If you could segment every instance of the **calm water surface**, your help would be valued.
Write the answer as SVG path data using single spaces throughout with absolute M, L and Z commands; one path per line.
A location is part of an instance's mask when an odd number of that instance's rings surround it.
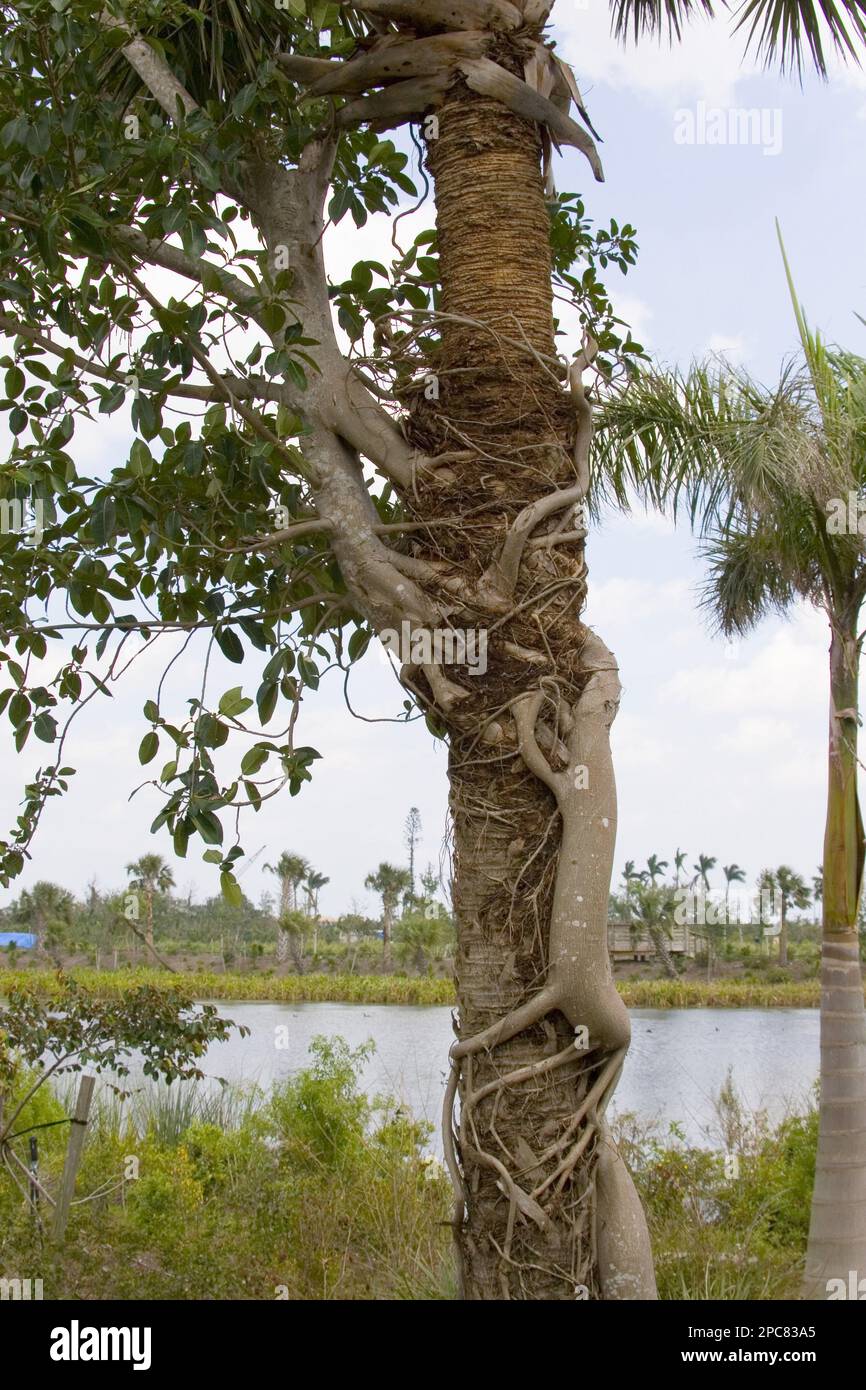
M 745 1009 L 631 1010 L 633 1042 L 611 1110 L 636 1112 L 643 1120 L 680 1123 L 690 1143 L 714 1140 L 714 1101 L 730 1067 L 740 1097 L 751 1110 L 765 1109 L 772 1121 L 805 1104 L 819 1071 L 819 1015 L 816 1009 Z M 363 1088 L 370 1094 L 395 1094 L 419 1117 L 438 1125 L 451 1033 L 451 1008 L 329 1003 L 280 1004 L 220 1001 L 221 1014 L 249 1027 L 251 1036 L 211 1046 L 203 1069 L 234 1082 L 257 1082 L 264 1086 L 292 1074 L 307 1063 L 309 1042 L 317 1035 L 341 1036 L 353 1047 L 372 1038 L 377 1050 L 362 1072 Z

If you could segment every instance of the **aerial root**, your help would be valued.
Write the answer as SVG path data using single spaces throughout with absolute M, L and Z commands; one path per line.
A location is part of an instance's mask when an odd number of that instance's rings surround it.
M 534 997 L 485 1029 L 470 1037 L 452 1045 L 451 1056 L 456 1061 L 483 1050 L 487 1050 L 508 1041 L 526 1029 L 538 1023 L 551 1012 L 559 1007 L 559 992 L 554 985 L 547 985 Z

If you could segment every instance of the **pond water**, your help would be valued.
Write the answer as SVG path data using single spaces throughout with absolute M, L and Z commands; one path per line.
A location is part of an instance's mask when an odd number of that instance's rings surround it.
M 716 1145 L 714 1102 L 730 1068 L 741 1101 L 751 1110 L 765 1109 L 772 1122 L 805 1106 L 819 1070 L 819 1012 L 814 1009 L 745 1009 L 631 1010 L 633 1041 L 611 1111 L 633 1111 L 644 1121 L 677 1122 L 690 1142 Z M 211 1076 L 266 1086 L 306 1065 L 310 1041 L 317 1035 L 341 1036 L 353 1047 L 372 1038 L 377 1049 L 361 1075 L 367 1093 L 397 1095 L 417 1117 L 434 1123 L 433 1147 L 438 1148 L 438 1124 L 452 1032 L 450 1007 L 438 1007 L 325 1003 L 219 1002 L 219 1013 L 251 1028 L 250 1036 L 210 1046 L 203 1069 Z

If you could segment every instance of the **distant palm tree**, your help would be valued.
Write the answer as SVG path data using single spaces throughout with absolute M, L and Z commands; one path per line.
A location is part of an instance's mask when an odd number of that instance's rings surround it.
M 381 895 L 383 907 L 383 964 L 390 965 L 392 928 L 396 909 L 401 895 L 409 891 L 411 879 L 408 871 L 382 861 L 376 871 L 368 875 L 364 887 Z
M 321 889 L 330 882 L 329 877 L 310 869 L 304 881 L 304 890 L 306 898 L 308 915 L 313 919 L 312 946 L 314 957 L 317 953 L 318 945 L 319 913 L 318 896 Z
M 646 877 L 646 871 L 637 871 L 634 860 L 626 860 L 622 873 L 622 877 L 627 895 L 630 891 L 633 884 L 645 881 Z
M 132 876 L 130 886 L 144 895 L 146 912 L 145 929 L 145 940 L 148 947 L 152 949 L 154 945 L 153 926 L 153 902 L 156 893 L 165 893 L 176 884 L 171 870 L 161 855 L 154 853 L 145 853 L 137 860 L 126 866 L 126 872 Z
M 675 874 L 675 887 L 679 889 L 680 878 L 680 874 L 686 863 L 687 859 L 687 852 L 677 849 L 674 856 Z
M 725 936 L 727 936 L 727 929 L 730 923 L 730 896 L 731 884 L 735 882 L 744 883 L 746 879 L 746 871 L 736 864 L 736 862 L 721 868 L 726 881 L 725 898 Z M 738 915 L 739 938 L 742 942 L 742 926 Z
M 330 878 L 313 869 L 309 869 L 303 883 L 305 897 L 308 914 L 312 916 L 318 916 L 318 897 L 320 890 L 330 882 Z
M 788 912 L 791 907 L 802 909 L 809 905 L 811 893 L 803 877 L 788 866 L 782 865 L 774 870 L 765 870 L 761 876 L 762 886 L 775 891 L 778 895 L 779 907 L 779 966 L 788 966 Z
M 656 878 L 662 875 L 668 866 L 668 861 L 661 861 L 656 854 L 652 853 L 648 858 L 646 871 L 649 878 L 650 884 L 654 887 L 656 882 Z
M 693 866 L 695 873 L 691 883 L 693 887 L 697 884 L 700 879 L 705 891 L 709 892 L 710 885 L 708 876 L 710 871 L 716 866 L 717 861 L 716 857 L 699 854 L 697 861 Z
M 670 978 L 677 978 L 677 972 L 668 946 L 675 903 L 674 893 L 669 886 L 657 886 L 653 883 L 643 883 L 634 884 L 631 899 L 633 918 L 647 933 L 666 972 Z
M 298 910 L 297 889 L 311 871 L 308 861 L 301 856 L 284 850 L 275 865 L 266 864 L 262 867 L 277 877 L 280 884 L 281 899 L 280 908 L 281 913 Z
M 284 964 L 290 952 L 297 955 L 296 929 L 289 930 L 282 924 L 290 915 L 298 912 L 297 896 L 298 888 L 310 872 L 308 861 L 301 856 L 284 850 L 275 865 L 265 864 L 264 868 L 276 876 L 280 884 L 280 904 L 278 916 L 277 961 Z
M 823 901 L 824 888 L 823 867 L 819 865 L 816 873 L 812 879 L 812 895 L 815 903 L 818 904 Z
M 436 954 L 446 934 L 447 927 L 444 919 L 437 916 L 428 918 L 422 913 L 414 913 L 397 924 L 395 931 L 395 948 L 399 960 L 411 962 L 419 973 L 425 972 L 430 961 Z

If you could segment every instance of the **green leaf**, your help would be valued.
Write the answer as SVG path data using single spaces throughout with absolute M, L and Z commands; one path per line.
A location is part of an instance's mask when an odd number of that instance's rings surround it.
M 348 648 L 349 659 L 353 662 L 359 659 L 366 651 L 370 642 L 371 634 L 367 629 L 359 628 L 354 631 L 349 639 Z
M 274 682 L 263 682 L 257 693 L 256 699 L 259 717 L 262 724 L 267 724 L 273 715 L 278 699 L 278 685 Z
M 53 743 L 57 736 L 57 722 L 51 715 L 46 712 L 42 712 L 36 718 L 33 723 L 33 730 L 37 738 L 47 743 Z
M 194 824 L 205 843 L 210 844 L 221 844 L 223 839 L 223 829 L 219 819 L 210 811 L 194 811 L 191 815 Z
M 245 753 L 241 763 L 241 770 L 243 774 L 248 776 L 253 775 L 262 767 L 269 757 L 269 750 L 261 745 L 256 745 Z
M 114 499 L 107 495 L 95 509 L 91 525 L 94 537 L 98 545 L 105 545 L 110 543 L 116 534 L 116 505 Z
M 253 701 L 242 694 L 242 687 L 238 686 L 231 689 L 222 696 L 219 702 L 219 712 L 229 718 L 236 718 L 243 713 L 253 705 Z
M 7 371 L 5 377 L 5 389 L 7 397 L 13 399 L 20 395 L 25 386 L 26 380 L 25 376 L 22 370 L 16 366 L 12 366 Z
M 139 761 L 142 765 L 149 763 L 157 755 L 159 744 L 159 739 L 156 731 L 150 731 L 145 735 L 140 744 L 138 753 Z
M 244 656 L 243 645 L 235 632 L 230 628 L 216 628 L 214 632 L 214 638 L 221 650 L 228 660 L 236 664 L 242 663 Z
M 31 710 L 30 700 L 21 692 L 17 691 L 10 701 L 8 712 L 11 723 L 17 729 L 29 718 Z
M 243 895 L 241 887 L 231 873 L 225 871 L 221 873 L 220 880 L 221 888 L 224 899 L 233 907 L 240 908 L 243 904 Z

